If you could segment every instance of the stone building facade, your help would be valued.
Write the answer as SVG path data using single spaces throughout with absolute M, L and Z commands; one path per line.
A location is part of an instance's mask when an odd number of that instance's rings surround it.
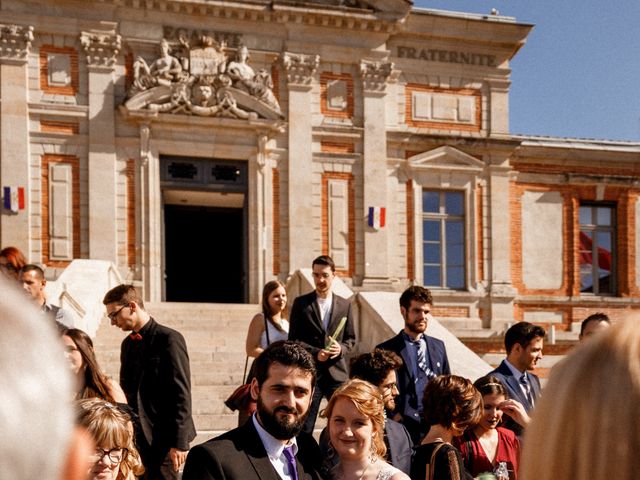
M 275 277 L 285 278 L 323 252 L 335 258 L 340 276 L 356 290 L 400 290 L 413 281 L 433 288 L 437 301 L 436 316 L 480 320 L 485 327 L 502 328 L 505 322 L 523 319 L 567 329 L 595 309 L 619 318 L 640 309 L 640 238 L 636 221 L 640 213 L 640 147 L 638 143 L 524 136 L 509 134 L 510 62 L 524 44 L 532 27 L 508 17 L 412 9 L 409 0 L 337 1 L 254 0 L 241 2 L 189 0 L 9 1 L 0 2 L 0 184 L 25 189 L 25 208 L 4 209 L 0 218 L 1 246 L 15 245 L 49 268 L 63 268 L 76 257 L 114 261 L 124 278 L 142 285 L 146 299 L 257 303 L 263 282 Z M 382 214 L 385 221 L 369 222 L 369 211 Z

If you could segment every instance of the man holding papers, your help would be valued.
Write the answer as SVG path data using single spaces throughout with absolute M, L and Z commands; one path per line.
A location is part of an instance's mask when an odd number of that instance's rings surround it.
M 312 262 L 312 271 L 315 287 L 313 292 L 296 298 L 291 308 L 289 339 L 300 342 L 311 354 L 316 361 L 317 379 L 313 398 L 308 417 L 303 428 L 304 432 L 312 434 L 322 397 L 329 398 L 338 387 L 349 378 L 345 358 L 353 349 L 355 342 L 355 334 L 351 310 L 351 305 L 349 301 L 332 293 L 331 287 L 335 274 L 335 264 L 329 256 L 319 256 Z

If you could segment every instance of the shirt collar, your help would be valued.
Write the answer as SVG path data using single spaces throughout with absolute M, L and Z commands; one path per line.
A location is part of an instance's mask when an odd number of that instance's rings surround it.
M 426 336 L 425 333 L 421 333 L 419 337 L 415 340 L 411 337 L 403 330 L 402 329 L 402 334 L 404 341 L 413 344 L 419 344 L 420 341 L 425 340 L 426 340 Z
M 505 358 L 504 362 L 511 371 L 514 376 L 519 380 L 527 372 L 522 372 L 520 371 L 512 364 Z
M 270 458 L 277 459 L 281 456 L 285 447 L 289 446 L 293 446 L 292 451 L 294 455 L 297 455 L 298 448 L 295 436 L 291 438 L 287 444 L 283 444 L 282 441 L 275 438 L 262 427 L 257 419 L 256 413 L 254 414 L 251 419 L 265 449 L 267 454 Z

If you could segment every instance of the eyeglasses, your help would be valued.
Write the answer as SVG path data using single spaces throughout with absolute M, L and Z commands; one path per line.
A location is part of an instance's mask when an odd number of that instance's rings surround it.
M 106 455 L 112 464 L 119 464 L 124 461 L 129 451 L 125 448 L 114 448 L 109 450 L 105 450 L 101 448 L 96 448 L 95 452 L 91 456 L 90 458 L 92 462 L 97 463 L 101 461 Z
M 110 320 L 111 321 L 115 320 L 120 313 L 124 308 L 128 306 L 128 304 L 124 304 L 126 305 L 122 305 L 121 308 L 114 312 L 107 314 L 107 315 Z

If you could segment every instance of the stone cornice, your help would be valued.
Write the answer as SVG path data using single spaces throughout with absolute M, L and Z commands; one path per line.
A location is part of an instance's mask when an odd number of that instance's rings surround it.
M 251 0 L 247 1 L 185 0 L 148 0 L 144 1 L 136 0 L 98 0 L 103 3 L 132 8 L 147 9 L 151 8 L 170 14 L 196 14 L 210 18 L 242 20 L 270 23 L 307 25 L 383 33 L 393 33 L 403 24 L 410 11 L 399 15 L 365 9 L 340 8 L 318 5 L 303 4 L 295 5 L 296 2 Z
M 96 67 L 113 68 L 118 54 L 121 48 L 121 36 L 112 33 L 96 32 L 83 32 L 80 35 L 80 42 L 85 52 L 87 64 L 92 67 Z
M 33 26 L 27 26 L 7 24 L 0 24 L 0 60 L 7 61 L 7 60 L 25 62 L 29 53 L 33 39 Z
M 285 52 L 282 58 L 282 63 L 286 73 L 288 83 L 295 85 L 310 85 L 316 72 L 320 62 L 320 55 L 315 55 L 297 54 Z
M 378 62 L 362 60 L 360 64 L 360 73 L 363 83 L 364 90 L 370 92 L 384 92 L 387 81 L 393 71 L 394 65 L 392 62 Z

